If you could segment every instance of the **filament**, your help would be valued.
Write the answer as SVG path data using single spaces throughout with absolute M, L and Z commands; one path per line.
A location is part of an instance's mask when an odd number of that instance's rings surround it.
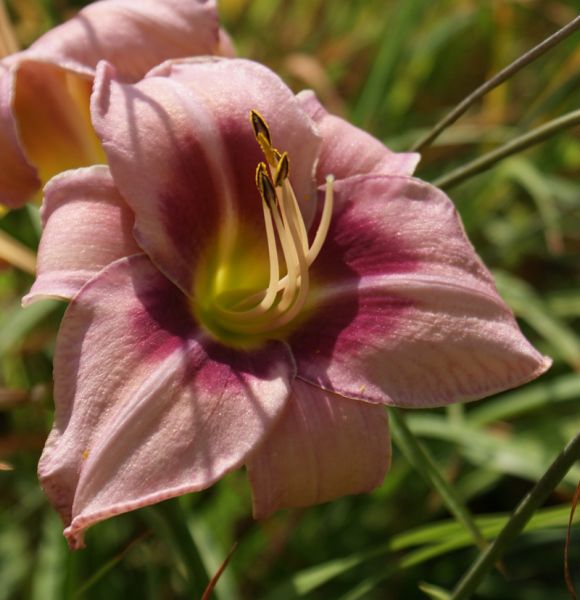
M 327 177 L 323 209 L 318 227 L 313 240 L 309 245 L 307 230 L 289 178 L 290 170 L 290 161 L 287 153 L 281 153 L 272 146 L 270 130 L 266 122 L 257 111 L 252 111 L 250 117 L 256 139 L 264 155 L 265 161 L 259 164 L 256 173 L 256 184 L 261 197 L 269 260 L 269 277 L 267 286 L 237 300 L 233 306 L 225 305 L 224 301 L 228 294 L 223 294 L 215 298 L 214 315 L 220 326 L 229 332 L 247 335 L 272 333 L 288 325 L 300 314 L 307 300 L 310 282 L 309 269 L 319 254 L 328 234 L 333 210 L 333 176 Z

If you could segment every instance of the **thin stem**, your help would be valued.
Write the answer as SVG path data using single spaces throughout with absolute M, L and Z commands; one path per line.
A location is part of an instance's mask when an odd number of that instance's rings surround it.
M 207 571 L 194 540 L 190 534 L 185 515 L 178 498 L 156 504 L 142 512 L 159 536 L 165 539 L 178 560 L 186 571 L 189 588 L 192 598 L 202 598 L 209 583 Z
M 392 435 L 397 445 L 407 459 L 417 470 L 424 479 L 437 490 L 448 509 L 470 534 L 478 547 L 483 550 L 488 545 L 469 512 L 463 504 L 453 487 L 449 485 L 442 476 L 438 467 L 425 450 L 422 444 L 416 438 L 407 425 L 403 415 L 399 410 L 390 407 L 389 412 Z
M 557 457 L 537 483 L 518 506 L 493 543 L 483 552 L 479 556 L 455 588 L 451 596 L 451 600 L 465 600 L 472 597 L 481 582 L 487 573 L 520 533 L 536 511 L 547 499 L 576 461 L 580 459 L 580 433 L 578 433 Z
M 490 91 L 508 79 L 524 67 L 531 63 L 580 28 L 580 15 L 565 26 L 513 62 L 473 92 L 462 101 L 449 113 L 442 119 L 423 137 L 410 149 L 419 152 L 431 144 L 447 127 L 453 123 L 477 101 Z
M 238 545 L 237 540 L 233 545 L 228 554 L 224 560 L 221 565 L 213 576 L 204 592 L 203 596 L 200 600 L 211 600 L 212 595 L 215 588 L 221 576 L 227 567 Z
M 447 189 L 460 183 L 474 175 L 488 169 L 502 159 L 528 148 L 541 142 L 562 130 L 580 124 L 580 109 L 566 114 L 512 140 L 500 147 L 466 164 L 435 180 L 432 184 L 443 189 Z
M 94 586 L 99 581 L 127 555 L 133 548 L 135 546 L 145 540 L 150 535 L 150 531 L 146 531 L 131 541 L 124 549 L 107 561 L 99 568 L 85 581 L 76 589 L 72 597 L 74 599 L 85 597 L 86 592 Z
M 19 46 L 3 0 L 0 0 L 0 58 L 15 53 L 19 50 Z
M 577 596 L 575 591 L 573 582 L 570 574 L 569 563 L 569 550 L 571 543 L 571 532 L 576 508 L 580 500 L 580 482 L 579 482 L 573 498 L 568 525 L 564 553 L 564 576 L 567 588 L 572 600 L 577 600 Z
M 9 234 L 0 229 L 0 259 L 5 261 L 19 268 L 24 271 L 34 275 L 36 274 L 36 254 L 26 246 L 13 238 Z

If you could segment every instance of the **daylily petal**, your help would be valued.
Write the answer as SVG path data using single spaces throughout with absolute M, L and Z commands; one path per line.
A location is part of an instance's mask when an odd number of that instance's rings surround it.
M 249 477 L 253 492 L 254 517 L 264 518 L 281 508 L 303 507 L 321 503 L 346 495 L 371 491 L 383 481 L 390 462 L 390 443 L 386 413 L 383 407 L 341 397 L 300 381 L 296 379 L 286 410 L 265 441 L 251 456 L 247 464 Z
M 297 98 L 304 109 L 317 125 L 323 139 L 323 143 L 317 168 L 317 180 L 319 184 L 323 184 L 327 175 L 332 174 L 337 180 L 342 179 L 355 175 L 376 174 L 391 175 L 412 175 L 420 159 L 420 155 L 416 153 L 397 153 L 390 150 L 378 140 L 362 130 L 352 125 L 343 119 L 327 112 L 318 100 L 313 92 L 309 90 L 298 93 Z
M 152 67 L 169 58 L 213 54 L 219 47 L 219 31 L 215 0 L 105 0 L 90 4 L 68 21 L 46 33 L 30 47 L 27 53 L 67 67 L 74 71 L 92 73 L 99 60 L 106 60 L 114 64 L 120 77 L 128 81 L 137 81 Z
M 54 175 L 67 169 L 107 162 L 92 128 L 89 115 L 89 98 L 96 65 L 102 58 L 115 64 L 119 77 L 127 81 L 136 81 L 154 66 L 169 58 L 222 53 L 229 55 L 234 51 L 227 34 L 219 29 L 215 0 L 103 0 L 89 5 L 70 20 L 46 33 L 26 50 L 8 57 L 0 63 L 0 144 L 3 150 L 0 159 L 0 203 L 10 207 L 18 207 L 31 200 L 40 187 Z
M 336 208 L 327 241 L 313 268 L 312 280 L 317 282 L 311 298 L 311 316 L 289 340 L 297 363 L 299 377 L 345 396 L 407 407 L 434 406 L 480 398 L 527 382 L 546 370 L 552 361 L 537 352 L 523 337 L 511 312 L 498 295 L 490 275 L 467 239 L 452 203 L 441 191 L 421 181 L 403 177 L 354 177 L 336 184 Z
M 285 406 L 294 372 L 287 346 L 276 341 L 256 351 L 240 351 L 227 348 L 208 339 L 193 322 L 187 298 L 160 273 L 143 255 L 122 259 L 109 266 L 82 288 L 65 314 L 57 342 L 55 358 L 55 395 L 57 402 L 55 423 L 40 461 L 39 473 L 44 489 L 68 526 L 65 533 L 72 548 L 82 547 L 83 530 L 94 523 L 116 514 L 206 487 L 243 462 L 269 432 Z
M 18 129 L 19 141 L 29 160 L 37 169 L 41 181 L 46 182 L 54 175 L 71 168 L 106 162 L 106 158 L 90 121 L 89 102 L 92 86 L 92 78 L 72 72 L 52 64 L 27 59 L 17 62 L 14 78 L 13 115 Z
M 134 215 L 117 191 L 111 178 L 108 168 L 103 165 L 90 168 L 68 171 L 53 178 L 45 188 L 45 198 L 42 210 L 43 233 L 38 255 L 37 278 L 30 292 L 23 300 L 24 306 L 45 297 L 56 297 L 71 299 L 85 283 L 111 262 L 123 257 L 142 252 L 132 234 Z
M 18 136 L 15 122 L 12 116 L 11 107 L 14 80 L 12 70 L 6 65 L 0 64 L 0 146 L 2 150 L 0 154 L 0 204 L 12 207 L 20 206 L 30 198 L 36 191 L 40 184 L 36 171 L 30 164 L 23 153 Z
M 307 201 L 313 186 L 312 173 L 320 142 L 310 120 L 303 112 L 291 91 L 268 69 L 250 61 L 231 59 L 198 59 L 182 62 L 168 63 L 156 69 L 137 85 L 124 85 L 115 80 L 111 67 L 103 65 L 96 80 L 93 110 L 95 126 L 103 142 L 116 184 L 136 215 L 136 238 L 155 264 L 186 293 L 190 294 L 196 262 L 221 233 L 223 243 L 267 257 L 262 207 L 255 183 L 256 168 L 262 157 L 249 120 L 250 109 L 257 109 L 270 124 L 274 145 L 289 153 L 291 162 L 290 179 L 307 215 L 313 215 L 316 203 Z

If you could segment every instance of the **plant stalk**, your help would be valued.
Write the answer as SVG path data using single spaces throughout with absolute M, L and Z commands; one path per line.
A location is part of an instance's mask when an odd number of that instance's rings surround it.
M 470 177 L 486 170 L 501 160 L 539 143 L 560 131 L 580 124 L 580 109 L 550 121 L 539 127 L 510 141 L 502 146 L 466 164 L 435 180 L 433 184 L 442 189 L 448 189 L 464 181 Z
M 541 478 L 514 511 L 511 517 L 492 544 L 484 551 L 478 557 L 454 589 L 451 596 L 451 600 L 466 600 L 472 597 L 487 573 L 522 531 L 537 509 L 540 508 L 576 461 L 580 460 L 580 434 L 579 432 L 556 458 Z
M 438 467 L 409 428 L 402 413 L 398 409 L 390 408 L 389 410 L 391 429 L 395 442 L 408 461 L 414 466 L 426 482 L 437 490 L 448 509 L 471 535 L 476 545 L 483 551 L 488 544 L 471 515 L 460 499 L 452 486 L 443 478 Z
M 32 275 L 36 275 L 36 257 L 35 253 L 22 243 L 16 240 L 3 230 L 0 230 L 0 259 Z
M 158 535 L 165 540 L 186 572 L 191 598 L 202 599 L 210 580 L 207 571 L 195 542 L 190 534 L 185 514 L 178 497 L 158 504 L 145 509 L 144 515 Z
M 413 145 L 411 151 L 419 152 L 430 145 L 442 132 L 452 124 L 476 102 L 486 94 L 507 80 L 516 73 L 565 39 L 580 28 L 580 15 L 565 26 L 517 59 L 478 88 L 463 100 L 449 113 L 434 126 L 429 132 Z
M 0 0 L 0 58 L 18 52 L 19 48 L 18 42 L 12 24 L 10 20 L 3 0 Z

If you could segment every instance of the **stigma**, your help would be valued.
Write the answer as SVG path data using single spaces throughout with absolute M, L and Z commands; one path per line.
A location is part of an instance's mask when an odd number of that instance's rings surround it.
M 231 306 L 214 297 L 213 317 L 221 329 L 235 335 L 267 337 L 276 337 L 276 332 L 286 329 L 298 317 L 305 307 L 310 286 L 310 269 L 321 250 L 329 230 L 333 208 L 333 176 L 327 176 L 324 203 L 318 227 L 311 243 L 290 179 L 290 158 L 286 152 L 281 152 L 273 146 L 270 130 L 265 120 L 255 109 L 250 112 L 250 120 L 256 140 L 265 159 L 257 165 L 255 178 L 257 190 L 262 207 L 269 265 L 269 283 L 264 288 L 251 292 Z

